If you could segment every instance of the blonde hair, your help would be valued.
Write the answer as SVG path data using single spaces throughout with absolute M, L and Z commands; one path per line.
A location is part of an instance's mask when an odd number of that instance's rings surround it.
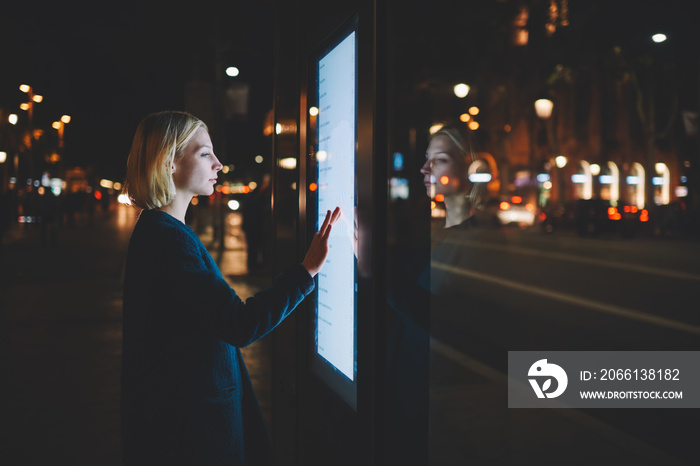
M 172 176 L 172 170 L 173 162 L 183 156 L 183 150 L 198 128 L 208 129 L 205 123 L 189 113 L 177 111 L 164 111 L 151 114 L 144 118 L 137 128 L 127 162 L 126 177 L 123 191 L 130 199 L 133 204 L 143 209 L 150 210 L 166 206 L 172 202 L 176 191 Z

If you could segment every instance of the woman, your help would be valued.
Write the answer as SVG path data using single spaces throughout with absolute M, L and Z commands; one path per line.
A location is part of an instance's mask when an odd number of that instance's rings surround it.
M 304 260 L 276 278 L 273 284 L 244 303 L 228 285 L 217 266 L 194 232 L 184 223 L 187 209 L 194 195 L 211 196 L 221 164 L 214 154 L 206 124 L 189 114 L 180 112 L 161 112 L 146 116 L 137 129 L 127 163 L 125 190 L 135 205 L 143 209 L 134 228 L 128 250 L 124 282 L 123 379 L 123 451 L 125 464 L 241 465 L 271 463 L 271 453 L 265 425 L 239 349 L 262 337 L 287 317 L 314 287 L 313 279 L 327 258 L 329 232 L 340 215 L 339 209 L 328 213 L 320 230 L 314 237 Z
M 472 208 L 475 204 L 478 186 L 469 181 L 468 176 L 469 165 L 475 160 L 474 152 L 466 135 L 455 126 L 445 126 L 431 136 L 426 153 L 426 161 L 420 171 L 424 176 L 424 182 L 429 196 L 434 199 L 442 199 L 446 209 L 446 218 L 445 229 L 460 225 L 470 217 Z

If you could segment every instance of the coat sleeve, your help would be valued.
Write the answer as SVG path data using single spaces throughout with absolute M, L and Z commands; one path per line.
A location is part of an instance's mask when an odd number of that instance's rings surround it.
M 228 343 L 238 347 L 247 346 L 268 333 L 288 316 L 314 288 L 314 281 L 306 269 L 300 264 L 295 265 L 275 278 L 271 286 L 260 291 L 243 302 L 221 275 L 217 268 L 209 267 L 197 243 L 184 232 L 177 234 L 174 243 L 168 246 L 161 257 L 169 259 L 162 261 L 165 272 L 166 287 L 172 291 L 172 305 L 176 310 L 173 317 L 183 319 L 182 324 L 197 327 L 206 332 L 214 334 Z

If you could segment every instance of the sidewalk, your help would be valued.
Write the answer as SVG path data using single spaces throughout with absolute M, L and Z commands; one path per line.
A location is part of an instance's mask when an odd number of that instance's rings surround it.
M 5 237 L 0 255 L 0 370 L 2 374 L 2 399 L 0 463 L 10 465 L 65 464 L 80 465 L 120 465 L 120 379 L 121 357 L 121 280 L 124 258 L 134 213 L 126 210 L 113 210 L 107 213 L 96 212 L 91 225 L 87 218 L 80 218 L 73 229 L 61 228 L 56 246 L 42 247 L 39 226 L 35 224 L 16 224 Z
M 35 224 L 15 224 L 5 236 L 0 253 L 0 364 L 2 405 L 0 409 L 0 464 L 11 466 L 53 464 L 121 466 L 121 417 L 120 386 L 122 326 L 122 276 L 127 245 L 136 216 L 135 210 L 124 206 L 116 206 L 107 213 L 97 212 L 91 222 L 86 218 L 79 218 L 74 229 L 60 228 L 56 246 L 42 246 L 39 226 Z M 242 350 L 264 412 L 269 423 L 269 344 L 264 339 Z M 212 256 L 220 262 L 223 273 L 243 299 L 255 293 L 265 279 L 250 279 L 245 276 L 245 249 L 233 249 L 219 255 L 212 249 Z

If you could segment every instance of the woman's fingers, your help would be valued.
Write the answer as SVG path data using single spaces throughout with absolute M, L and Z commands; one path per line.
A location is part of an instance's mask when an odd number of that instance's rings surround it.
M 329 236 L 332 227 L 338 220 L 341 216 L 341 211 L 339 207 L 336 207 L 331 216 L 330 211 L 328 211 L 326 219 L 330 221 L 328 223 L 324 222 L 325 230 L 320 230 L 324 240 L 327 240 Z M 330 219 L 328 218 L 330 214 Z

